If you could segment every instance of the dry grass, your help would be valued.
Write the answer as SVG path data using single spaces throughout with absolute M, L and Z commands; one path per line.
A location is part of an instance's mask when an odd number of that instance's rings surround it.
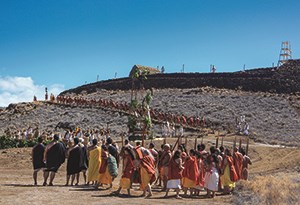
M 233 202 L 238 205 L 243 204 L 255 204 L 278 205 L 291 205 L 300 204 L 300 182 L 299 173 L 294 176 L 289 175 L 285 176 L 282 174 L 274 176 L 259 176 L 255 177 L 252 181 L 241 181 L 238 185 L 235 191 L 235 195 L 233 199 Z

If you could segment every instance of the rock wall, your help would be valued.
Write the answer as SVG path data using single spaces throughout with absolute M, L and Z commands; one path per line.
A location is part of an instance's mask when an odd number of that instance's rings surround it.
M 135 88 L 144 87 L 145 89 L 156 88 L 154 89 L 177 88 L 184 89 L 189 88 L 193 88 L 209 86 L 211 87 L 258 92 L 285 93 L 300 93 L 300 60 L 291 60 L 277 69 L 271 68 L 264 68 L 248 70 L 243 72 L 225 73 L 168 73 L 164 74 L 160 73 L 147 76 L 147 80 L 141 81 L 135 79 L 134 84 Z M 130 90 L 132 87 L 132 78 L 118 78 L 120 79 L 107 80 L 81 86 L 73 89 L 67 90 L 61 93 L 62 95 L 68 93 L 74 93 L 78 94 L 85 90 L 88 93 L 92 93 L 102 89 L 109 90 Z

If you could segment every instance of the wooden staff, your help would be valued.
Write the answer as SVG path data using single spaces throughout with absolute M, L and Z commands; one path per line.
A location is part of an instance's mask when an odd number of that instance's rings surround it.
M 177 141 L 176 141 L 174 146 L 172 148 L 171 152 L 173 152 L 178 143 L 181 136 L 178 136 Z
M 248 155 L 249 143 L 249 138 L 247 136 L 247 140 L 246 151 L 246 155 Z
M 197 136 L 195 137 L 194 150 L 198 149 L 197 148 Z
M 122 143 L 121 141 L 122 144 L 122 148 L 124 145 L 124 133 L 122 133 L 121 135 L 121 139 Z
M 216 148 L 218 148 L 219 140 L 219 136 L 217 136 L 216 141 Z
M 239 150 L 241 150 L 242 144 L 242 139 L 240 137 L 239 144 Z
M 221 146 L 223 147 L 223 143 L 224 137 L 223 135 L 221 142 Z
M 144 147 L 145 139 L 145 127 L 142 134 L 142 147 Z
M 164 138 L 163 144 L 166 144 L 167 143 L 166 136 Z
M 187 134 L 185 137 L 185 147 L 187 150 Z
M 204 136 L 202 134 L 201 144 L 203 144 L 203 138 Z
M 236 135 L 234 141 L 233 145 L 233 149 L 236 148 L 236 139 L 237 141 Z

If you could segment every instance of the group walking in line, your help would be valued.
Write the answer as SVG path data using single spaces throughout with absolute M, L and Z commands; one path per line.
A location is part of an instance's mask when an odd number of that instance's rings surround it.
M 215 197 L 217 192 L 224 194 L 229 194 L 235 189 L 235 183 L 239 180 L 248 180 L 248 166 L 251 162 L 250 158 L 245 153 L 243 148 L 238 149 L 235 146 L 233 150 L 228 148 L 211 146 L 207 152 L 205 144 L 198 144 L 195 149 L 186 150 L 184 144 L 181 144 L 176 147 L 166 143 L 161 145 L 159 150 L 152 141 L 147 147 L 143 147 L 138 140 L 133 146 L 126 138 L 123 147 L 119 148 L 110 136 L 105 140 L 93 139 L 90 143 L 85 144 L 83 139 L 75 137 L 72 144 L 60 141 L 58 135 L 54 135 L 53 140 L 46 146 L 43 145 L 43 138 L 38 138 L 38 144 L 33 148 L 32 152 L 33 166 L 34 170 L 33 174 L 34 184 L 37 185 L 37 174 L 39 170 L 43 170 L 44 178 L 43 186 L 53 186 L 55 174 L 67 158 L 67 167 L 66 186 L 73 186 L 79 185 L 79 177 L 81 172 L 83 176 L 84 185 L 88 186 L 92 186 L 96 188 L 103 187 L 111 190 L 113 182 L 117 177 L 119 172 L 121 175 L 118 190 L 112 190 L 112 195 L 118 195 L 125 189 L 130 197 L 133 185 L 139 184 L 139 188 L 142 192 L 142 196 L 146 198 L 153 196 L 152 187 L 160 188 L 165 194 L 167 198 L 172 190 L 176 192 L 175 196 L 178 200 L 184 197 L 204 195 L 209 198 Z

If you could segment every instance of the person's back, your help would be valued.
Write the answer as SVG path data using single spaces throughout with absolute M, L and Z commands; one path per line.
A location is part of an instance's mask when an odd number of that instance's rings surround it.
M 37 145 L 33 147 L 32 153 L 33 165 L 34 169 L 37 169 L 45 167 L 45 165 L 43 159 L 43 155 L 45 148 L 45 146 L 41 143 L 37 144 Z

